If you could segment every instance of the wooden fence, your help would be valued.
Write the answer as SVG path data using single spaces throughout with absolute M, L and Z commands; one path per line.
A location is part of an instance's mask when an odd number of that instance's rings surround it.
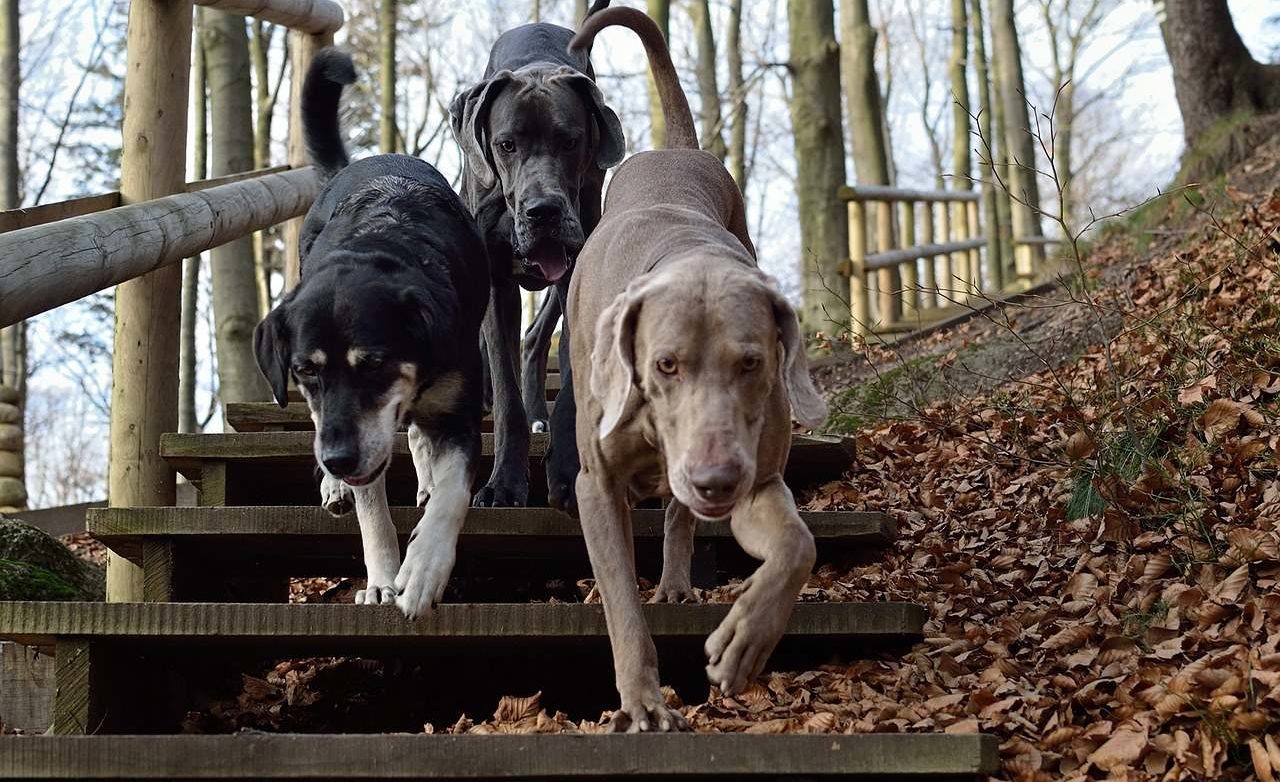
M 109 496 L 112 507 L 166 506 L 175 504 L 175 471 L 159 456 L 160 435 L 177 430 L 178 365 L 182 259 L 286 220 L 285 283 L 289 288 L 297 281 L 300 220 L 319 192 L 319 183 L 308 162 L 299 121 L 302 79 L 316 52 L 329 45 L 344 22 L 343 8 L 331 0 L 130 0 L 120 192 L 0 213 L 0 328 L 116 285 L 113 377 L 129 381 L 112 383 Z M 290 29 L 291 80 L 288 166 L 189 184 L 185 179 L 188 105 L 194 4 L 280 23 Z M 108 600 L 141 601 L 141 570 L 114 555 L 108 563 Z
M 849 293 L 852 331 L 860 335 L 906 331 L 963 311 L 974 299 L 998 295 L 1026 286 L 1035 272 L 1023 263 L 1030 247 L 1058 243 L 1041 237 L 1015 240 L 1020 272 L 1007 274 L 1000 259 L 989 258 L 979 191 L 918 190 L 881 186 L 841 187 L 839 197 L 847 203 L 849 236 Z

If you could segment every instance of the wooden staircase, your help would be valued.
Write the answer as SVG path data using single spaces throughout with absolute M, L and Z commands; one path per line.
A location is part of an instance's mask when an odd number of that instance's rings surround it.
M 55 654 L 55 736 L 0 739 L 0 779 L 330 780 L 419 779 L 493 780 L 662 779 L 968 779 L 995 771 L 998 758 L 995 737 L 980 735 L 561 735 L 455 736 L 394 733 L 326 735 L 247 733 L 225 736 L 178 735 L 186 712 L 205 700 L 212 683 L 255 670 L 265 660 L 335 654 L 397 660 L 431 684 L 423 694 L 422 721 L 451 725 L 462 713 L 488 715 L 501 696 L 542 691 L 543 702 L 581 720 L 617 705 L 603 606 L 583 603 L 575 582 L 592 576 L 577 522 L 545 507 L 472 510 L 460 540 L 458 562 L 445 602 L 431 616 L 410 623 L 393 607 L 288 603 L 290 577 L 363 575 L 355 515 L 335 519 L 319 508 L 308 416 L 299 405 L 230 405 L 227 416 L 235 434 L 165 436 L 161 455 L 199 488 L 201 507 L 92 509 L 87 528 L 115 554 L 143 567 L 145 603 L 0 603 L 0 636 Z M 793 670 L 902 650 L 921 639 L 926 613 L 918 604 L 886 603 L 800 603 L 769 668 Z M 701 644 L 728 611 L 728 604 L 645 605 L 645 616 L 658 648 L 663 678 L 686 702 L 699 703 L 708 693 Z M 892 522 L 881 513 L 803 513 L 817 541 L 819 562 L 870 560 L 895 536 Z M 739 550 L 725 524 L 701 523 L 694 563 L 695 585 L 706 588 L 749 574 L 756 564 Z M 785 478 L 794 489 L 839 476 L 853 458 L 850 443 L 834 438 L 796 437 Z M 412 506 L 416 481 L 403 434 L 386 484 L 402 546 L 421 513 Z M 662 510 L 634 511 L 637 560 L 641 576 L 656 581 L 661 569 Z M 545 436 L 534 436 L 531 458 L 535 502 L 541 502 Z M 493 438 L 486 436 L 483 453 L 491 460 Z

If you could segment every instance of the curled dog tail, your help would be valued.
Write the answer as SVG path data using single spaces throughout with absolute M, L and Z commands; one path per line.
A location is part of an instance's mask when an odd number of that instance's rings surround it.
M 312 161 L 319 171 L 322 181 L 327 181 L 350 163 L 341 132 L 339 118 L 339 101 L 344 87 L 356 81 L 356 71 L 350 55 L 333 48 L 326 48 L 316 55 L 306 74 L 301 97 L 301 109 L 304 140 Z
M 644 13 L 636 9 L 626 7 L 604 8 L 587 16 L 579 32 L 570 43 L 570 52 L 588 51 L 597 34 L 606 27 L 616 25 L 626 27 L 636 33 L 644 46 L 666 120 L 666 149 L 698 149 L 699 146 L 691 109 L 670 56 L 667 44 L 656 24 Z

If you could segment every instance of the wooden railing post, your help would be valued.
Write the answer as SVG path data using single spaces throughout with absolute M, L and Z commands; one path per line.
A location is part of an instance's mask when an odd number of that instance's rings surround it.
M 870 310 L 867 288 L 867 274 L 865 266 L 867 251 L 866 216 L 862 201 L 853 200 L 848 203 L 848 224 L 850 263 L 850 289 L 851 331 L 860 336 L 869 332 Z
M 333 43 L 333 33 L 312 34 L 296 31 L 290 31 L 291 78 L 288 147 L 288 162 L 292 167 L 299 168 L 310 165 L 301 127 L 301 94 L 306 73 L 317 52 Z M 284 279 L 285 291 L 291 290 L 297 283 L 300 273 L 299 241 L 303 217 L 286 222 L 283 231 L 285 246 Z
M 972 294 L 977 295 L 983 292 L 981 268 L 981 249 L 976 248 L 969 250 L 968 271 L 968 281 Z M 967 213 L 968 238 L 977 238 L 982 236 L 979 219 L 979 203 L 975 199 L 963 203 Z
M 118 286 L 116 290 L 108 487 L 110 504 L 117 507 L 171 505 L 175 503 L 175 473 L 158 453 L 161 434 L 177 430 L 178 372 L 181 266 L 175 263 Z M 132 0 L 129 10 L 120 192 L 124 203 L 133 203 L 180 192 L 184 189 L 192 24 L 192 0 Z M 141 568 L 111 553 L 107 570 L 107 599 L 115 602 L 134 602 L 142 600 Z
M 940 308 L 952 303 L 955 297 L 954 290 L 952 256 L 944 253 L 941 257 L 941 271 L 937 284 L 937 295 Z M 954 241 L 954 234 L 952 229 L 951 204 L 944 201 L 939 204 L 941 237 L 944 243 Z
M 904 320 L 910 315 L 914 315 L 918 307 L 919 282 L 917 260 L 913 259 L 901 265 L 900 279 L 901 279 L 903 314 Z M 916 246 L 915 209 L 915 202 L 910 200 L 900 202 L 901 247 L 909 248 Z
M 951 273 L 949 280 L 953 292 L 953 299 L 962 304 L 971 292 L 968 287 L 968 252 L 960 251 L 951 254 Z M 955 242 L 962 241 L 968 238 L 967 217 L 965 211 L 965 203 L 961 201 L 955 201 L 950 204 L 952 215 L 950 241 Z
M 927 308 L 939 306 L 937 286 L 936 267 L 936 257 L 926 256 L 922 259 L 924 268 L 923 287 L 920 298 L 921 306 Z M 934 224 L 935 216 L 934 202 L 925 200 L 922 204 L 923 212 L 921 226 L 921 242 L 925 245 L 932 245 L 935 240 Z
M 886 267 L 877 270 L 877 287 L 878 315 L 880 326 L 885 327 L 897 322 L 900 309 L 899 294 L 895 280 L 894 269 Z M 894 249 L 892 203 L 888 200 L 876 201 L 876 216 L 877 249 L 880 253 Z

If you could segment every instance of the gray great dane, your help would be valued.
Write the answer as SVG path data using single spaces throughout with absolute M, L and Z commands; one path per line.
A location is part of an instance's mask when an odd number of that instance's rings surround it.
M 458 94 L 451 106 L 451 128 L 465 155 L 462 197 L 477 220 L 488 249 L 492 271 L 491 300 L 482 331 L 492 380 L 496 467 L 491 480 L 473 499 L 477 506 L 519 506 L 528 502 L 528 459 L 530 427 L 518 380 L 520 289 L 541 290 L 554 285 L 560 302 L 567 296 L 570 273 L 579 251 L 599 220 L 604 171 L 622 160 L 626 147 L 621 124 L 596 87 L 588 52 L 568 53 L 573 30 L 539 22 L 504 32 L 493 45 L 483 80 Z M 574 411 L 568 330 L 564 329 L 559 346 L 562 384 L 551 419 L 552 446 L 546 460 L 552 505 L 573 512 L 573 483 L 579 466 L 573 434 Z M 587 18 L 608 6 L 608 0 L 597 0 Z M 549 340 L 552 317 L 542 337 Z

